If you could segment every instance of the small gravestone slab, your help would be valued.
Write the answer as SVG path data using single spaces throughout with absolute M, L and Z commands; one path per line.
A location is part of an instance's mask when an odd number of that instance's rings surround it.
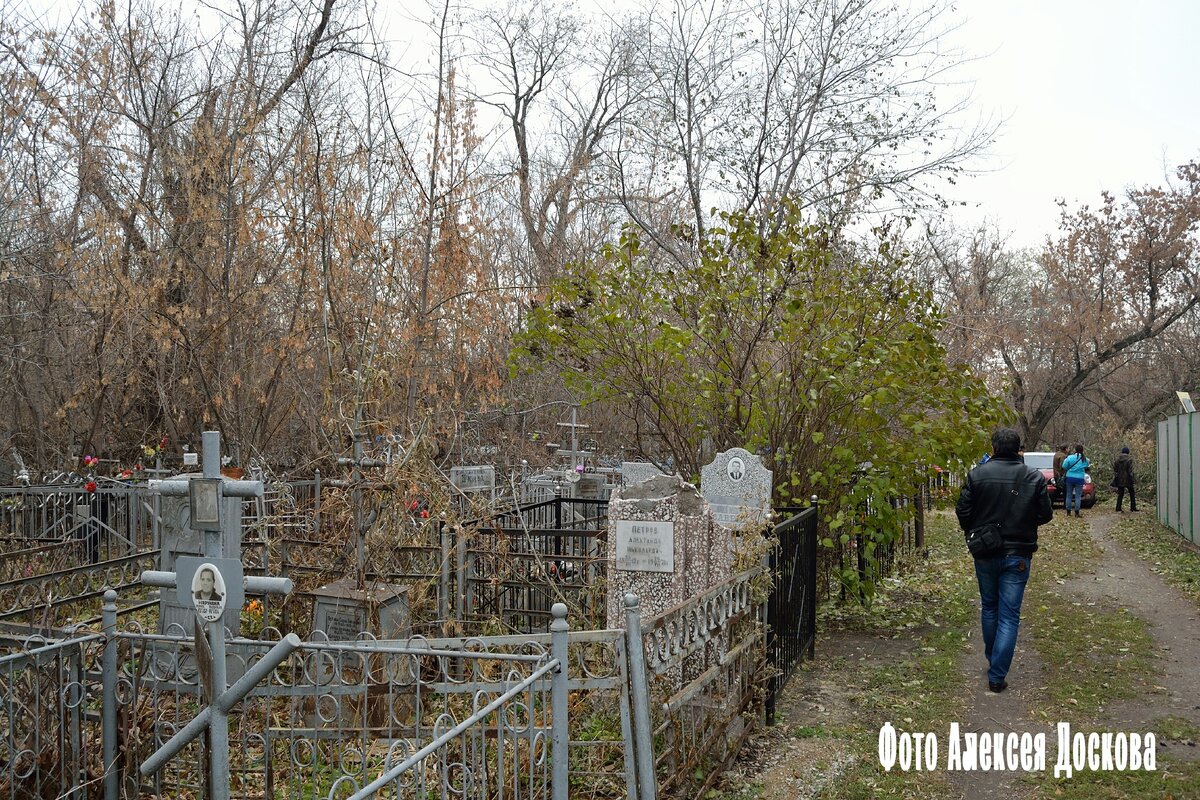
M 726 529 L 737 530 L 760 527 L 769 520 L 773 481 L 773 473 L 764 467 L 760 458 L 741 448 L 733 448 L 717 455 L 712 463 L 701 469 L 701 492 L 713 510 L 717 523 Z
M 580 479 L 575 485 L 574 497 L 581 499 L 596 500 L 602 499 L 602 493 L 606 483 L 604 476 L 592 473 L 581 475 Z
M 349 642 L 365 638 L 405 641 L 412 637 L 412 628 L 408 586 L 378 582 L 359 589 L 353 579 L 345 578 L 325 585 L 310 592 L 314 600 L 312 630 L 332 642 Z M 408 696 L 408 692 L 399 690 L 396 684 L 411 684 L 412 676 L 391 674 L 384 685 L 371 685 L 370 670 L 381 671 L 389 656 L 381 656 L 365 659 L 351 650 L 336 653 L 331 660 L 322 659 L 313 671 L 313 682 L 318 686 L 369 684 L 365 704 L 349 696 L 331 708 L 319 705 L 308 716 L 308 723 L 314 727 L 360 727 L 364 725 L 383 726 L 390 720 L 389 714 L 399 714 L 401 707 L 408 708 L 408 700 L 401 701 L 399 694 Z M 403 668 L 410 665 L 404 656 L 394 662 Z
M 631 486 L 657 476 L 665 474 L 653 463 L 645 462 L 622 462 L 621 467 L 622 484 L 626 486 Z
M 649 521 L 619 520 L 615 522 L 616 545 L 616 569 L 626 571 L 674 573 L 674 521 Z
M 496 485 L 495 468 L 489 465 L 451 467 L 450 472 L 451 483 L 462 492 L 484 492 L 493 490 Z
M 364 632 L 381 639 L 406 639 L 412 635 L 408 598 L 408 587 L 394 584 L 372 584 L 366 589 L 359 589 L 352 579 L 341 579 L 309 592 L 314 598 L 314 611 L 313 630 L 322 632 L 331 641 L 355 641 Z

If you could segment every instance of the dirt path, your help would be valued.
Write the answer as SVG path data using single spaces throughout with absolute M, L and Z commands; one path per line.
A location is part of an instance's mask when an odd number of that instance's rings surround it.
M 1155 655 L 1163 672 L 1155 691 L 1130 700 L 1115 703 L 1105 711 L 1105 721 L 1112 730 L 1146 730 L 1153 721 L 1166 717 L 1185 719 L 1200 727 L 1200 611 L 1190 600 L 1168 584 L 1134 553 L 1114 539 L 1110 532 L 1119 517 L 1114 510 L 1092 511 L 1089 518 L 1091 535 L 1104 551 L 1094 571 L 1074 576 L 1064 588 L 1083 600 L 1121 606 L 1145 621 L 1154 643 Z M 1200 748 L 1168 741 L 1162 747 L 1181 759 L 1200 759 Z
M 779 719 L 790 721 L 769 729 L 751 741 L 739 765 L 744 774 L 761 785 L 761 792 L 752 796 L 757 800 L 799 800 L 818 797 L 841 778 L 845 769 L 857 759 L 846 742 L 837 737 L 809 737 L 804 729 L 839 732 L 850 725 L 855 711 L 853 699 L 862 687 L 846 680 L 846 675 L 860 669 L 870 669 L 907 658 L 919 644 L 918 637 L 894 638 L 863 633 L 839 632 L 821 637 L 818 643 L 819 658 L 794 677 L 781 701 L 778 713 Z
M 780 703 L 781 718 L 788 721 L 755 737 L 738 765 L 744 786 L 753 790 L 724 796 L 760 800 L 798 800 L 821 796 L 846 777 L 849 765 L 874 758 L 839 735 L 814 735 L 811 730 L 836 731 L 855 724 L 857 691 L 853 678 L 864 670 L 906 660 L 919 645 L 918 629 L 888 636 L 844 631 L 820 638 L 817 660 L 796 675 Z M 1110 531 L 1119 518 L 1115 511 L 1096 509 L 1085 515 L 1090 535 L 1103 551 L 1093 569 L 1079 573 L 1058 587 L 1065 600 L 1108 608 L 1123 608 L 1146 622 L 1153 644 L 1153 655 L 1162 674 L 1149 689 L 1133 699 L 1111 703 L 1099 713 L 1104 730 L 1147 731 L 1157 721 L 1172 716 L 1200 727 L 1200 611 L 1191 600 L 1173 588 L 1134 553 L 1117 542 Z M 988 691 L 976 599 L 973 623 L 962 631 L 968 640 L 957 666 L 963 710 L 958 720 L 964 732 L 1045 732 L 1049 742 L 1055 742 L 1052 723 L 1040 722 L 1036 712 L 1055 676 L 1048 674 L 1032 643 L 1032 634 L 1039 623 L 1039 610 L 1026 607 L 1008 690 L 998 695 Z M 1017 800 L 1033 798 L 1037 787 L 1020 773 L 992 772 L 945 772 L 950 797 Z M 1160 750 L 1185 760 L 1200 759 L 1196 742 L 1160 742 Z M 948 734 L 949 719 L 938 737 Z
M 1032 721 L 1030 712 L 1039 689 L 1045 685 L 1046 679 L 1042 663 L 1030 641 L 1029 614 L 1024 612 L 1015 655 L 1008 677 L 1009 688 L 999 695 L 988 690 L 982 633 L 977 623 L 968 635 L 968 641 L 960 666 L 963 677 L 963 691 L 968 694 L 966 718 L 959 720 L 964 732 L 1046 733 L 1049 741 L 1053 741 L 1053 729 L 1048 726 L 1039 726 Z M 1022 772 L 1001 772 L 958 771 L 947 773 L 951 783 L 964 797 L 973 800 L 1019 800 L 1032 797 L 1032 786 L 1024 781 Z M 977 610 L 980 604 L 977 599 L 974 603 Z

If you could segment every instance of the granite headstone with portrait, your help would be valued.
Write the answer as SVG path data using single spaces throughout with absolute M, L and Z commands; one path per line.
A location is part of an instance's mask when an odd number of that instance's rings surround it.
M 716 455 L 714 461 L 701 469 L 701 491 L 711 508 L 718 524 L 729 530 L 749 530 L 764 527 L 770 519 L 773 475 L 763 464 L 759 457 L 742 448 L 732 448 Z

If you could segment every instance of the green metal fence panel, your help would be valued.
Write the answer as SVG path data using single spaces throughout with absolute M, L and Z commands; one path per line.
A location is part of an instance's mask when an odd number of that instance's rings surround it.
M 1165 419 L 1158 423 L 1156 433 L 1156 458 L 1157 462 L 1156 477 L 1156 515 L 1160 524 L 1166 524 L 1166 502 L 1169 471 L 1166 445 L 1167 439 L 1167 423 Z
M 1200 508 L 1196 502 L 1196 479 L 1199 472 L 1197 468 L 1200 463 L 1200 426 L 1195 425 L 1197 414 L 1188 414 L 1186 429 L 1187 451 L 1187 474 L 1182 476 L 1185 480 L 1186 490 L 1186 496 L 1181 496 L 1181 502 L 1186 513 L 1179 530 L 1180 534 L 1190 541 L 1195 542 L 1198 525 L 1197 514 L 1200 514 Z
M 1188 541 L 1195 543 L 1200 526 L 1200 506 L 1197 502 L 1196 483 L 1200 476 L 1200 429 L 1194 413 L 1173 416 L 1159 422 L 1157 429 L 1156 458 L 1158 467 L 1156 509 L 1159 522 L 1171 528 Z

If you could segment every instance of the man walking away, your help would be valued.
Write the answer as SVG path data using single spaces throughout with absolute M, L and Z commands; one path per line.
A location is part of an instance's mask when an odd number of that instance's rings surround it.
M 993 523 L 999 526 L 1001 545 L 995 552 L 976 557 L 974 562 L 981 600 L 981 622 L 988 668 L 988 685 L 992 692 L 1002 692 L 1008 686 L 1006 678 L 1014 655 L 1024 591 L 1029 577 L 1032 555 L 1037 549 L 1037 528 L 1052 519 L 1052 510 L 1046 482 L 1040 470 L 1027 467 L 1019 458 L 1020 436 L 1014 429 L 1002 428 L 992 434 L 993 457 L 990 461 L 971 470 L 962 488 L 955 512 L 964 533 Z
M 1122 512 L 1122 503 L 1126 490 L 1128 490 L 1130 511 L 1136 513 L 1135 482 L 1133 460 L 1130 454 L 1130 449 L 1126 445 L 1113 463 L 1113 485 L 1117 490 L 1116 512 Z

